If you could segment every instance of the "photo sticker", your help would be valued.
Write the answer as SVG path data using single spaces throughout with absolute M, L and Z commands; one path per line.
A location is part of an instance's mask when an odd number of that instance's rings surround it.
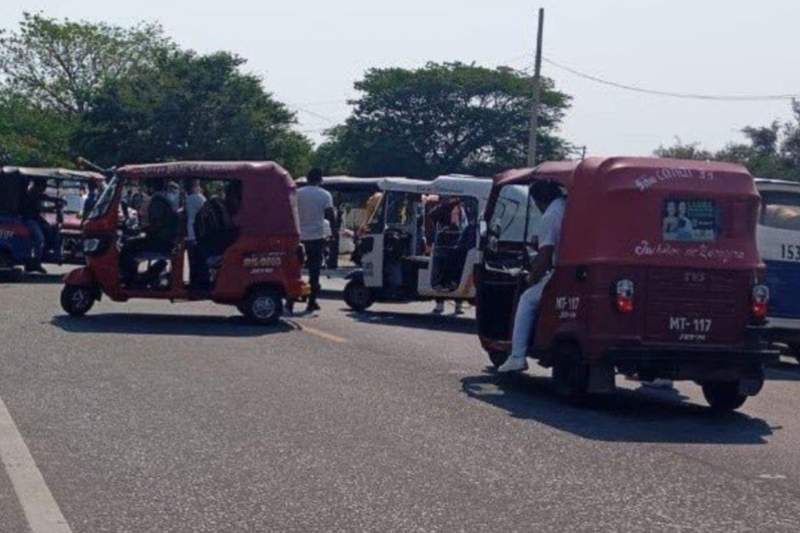
M 708 200 L 670 199 L 665 202 L 662 223 L 662 233 L 664 241 L 694 242 L 708 242 L 716 240 L 718 235 L 718 213 L 715 202 Z

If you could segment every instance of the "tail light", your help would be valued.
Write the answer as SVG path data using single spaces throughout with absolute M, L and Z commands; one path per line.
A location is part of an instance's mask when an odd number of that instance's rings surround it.
M 756 322 L 760 323 L 765 320 L 767 315 L 770 292 L 767 286 L 760 284 L 754 286 L 752 291 L 751 310 L 752 317 Z
M 297 247 L 296 251 L 296 255 L 299 262 L 301 266 L 305 265 L 306 259 L 306 255 L 305 250 L 303 244 L 299 244 Z
M 613 295 L 615 304 L 617 311 L 624 314 L 628 314 L 633 312 L 635 307 L 634 302 L 634 283 L 630 280 L 624 279 L 617 282 Z

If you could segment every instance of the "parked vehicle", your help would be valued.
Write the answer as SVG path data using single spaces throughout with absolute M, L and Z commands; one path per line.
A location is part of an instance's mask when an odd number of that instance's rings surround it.
M 790 354 L 800 361 L 800 183 L 766 179 L 756 179 L 756 184 L 762 199 L 761 212 L 758 227 L 758 241 L 760 253 L 767 266 L 766 283 L 770 290 L 770 302 L 769 327 L 773 340 L 787 346 Z
M 134 297 L 175 301 L 210 300 L 220 304 L 233 305 L 252 321 L 265 324 L 275 323 L 282 314 L 285 300 L 298 300 L 308 294 L 308 286 L 300 279 L 304 253 L 300 244 L 294 182 L 284 169 L 272 162 L 178 162 L 159 164 L 126 166 L 118 169 L 84 225 L 87 266 L 73 271 L 67 276 L 61 298 L 62 307 L 72 316 L 83 316 L 104 293 L 113 301 L 124 302 Z M 214 251 L 202 256 L 199 264 L 208 274 L 203 286 L 192 285 L 185 277 L 185 220 L 180 219 L 178 236 L 167 253 L 145 252 L 135 257 L 136 264 L 150 266 L 144 274 L 137 273 L 136 282 L 127 281 L 121 276 L 120 259 L 132 238 L 139 237 L 140 229 L 132 226 L 128 208 L 122 206 L 123 193 L 144 189 L 157 180 L 174 180 L 177 184 L 188 179 L 198 179 L 224 188 L 227 192 L 224 207 L 219 207 L 217 218 L 230 220 L 233 227 L 225 230 L 223 237 L 211 236 Z M 209 200 L 208 205 L 222 206 L 221 201 Z M 198 235 L 198 246 L 204 244 Z M 161 268 L 152 270 L 160 262 Z
M 55 203 L 42 206 L 43 219 L 50 227 L 49 233 L 60 236 L 46 241 L 42 259 L 42 263 L 71 264 L 83 264 L 81 220 L 83 201 L 79 193 L 79 188 L 93 182 L 99 185 L 104 181 L 104 176 L 98 173 L 78 171 L 56 168 L 35 168 L 6 166 L 0 169 L 0 270 L 13 271 L 30 263 L 35 254 L 31 234 L 23 219 L 23 199 L 33 180 L 42 179 L 47 181 L 47 194 L 52 197 L 60 198 L 64 203 Z
M 350 274 L 344 293 L 344 299 L 348 306 L 357 311 L 363 311 L 376 302 L 405 302 L 436 299 L 471 300 L 476 296 L 472 275 L 474 265 L 481 261 L 478 246 L 478 220 L 488 201 L 492 183 L 489 179 L 460 176 L 444 176 L 431 181 L 424 181 L 399 178 L 386 178 L 380 184 L 382 197 L 367 226 L 359 244 L 362 268 Z
M 764 382 L 764 364 L 778 357 L 766 340 L 765 324 L 769 295 L 756 243 L 756 224 L 760 202 L 752 176 L 740 165 L 646 158 L 592 158 L 579 162 L 545 163 L 533 169 L 513 170 L 497 176 L 486 212 L 483 261 L 475 271 L 478 285 L 477 314 L 479 337 L 493 364 L 500 366 L 509 354 L 516 300 L 525 287 L 521 277 L 536 251 L 536 236 L 541 214 L 527 192 L 534 180 L 553 180 L 562 186 L 568 195 L 557 262 L 543 294 L 529 356 L 552 370 L 558 391 L 572 400 L 584 400 L 589 393 L 614 391 L 616 373 L 649 381 L 658 378 L 694 381 L 701 385 L 707 401 L 716 410 L 734 410 L 760 391 Z

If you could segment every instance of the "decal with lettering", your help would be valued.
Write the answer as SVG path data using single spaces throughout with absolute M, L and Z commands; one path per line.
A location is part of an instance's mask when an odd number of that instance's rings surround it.
M 716 178 L 713 172 L 694 169 L 680 168 L 664 168 L 656 171 L 655 173 L 641 176 L 634 181 L 638 189 L 643 192 L 660 183 L 669 182 L 679 180 L 689 180 L 712 181 Z

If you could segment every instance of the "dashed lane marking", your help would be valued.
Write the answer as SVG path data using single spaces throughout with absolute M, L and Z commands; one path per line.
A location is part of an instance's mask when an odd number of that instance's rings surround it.
M 11 482 L 32 533 L 71 533 L 71 529 L 62 514 L 19 431 L 4 403 L 0 397 L 0 458 Z
M 311 335 L 327 340 L 337 343 L 343 344 L 348 342 L 347 339 L 313 328 L 301 323 L 297 322 L 293 322 L 300 330 Z

